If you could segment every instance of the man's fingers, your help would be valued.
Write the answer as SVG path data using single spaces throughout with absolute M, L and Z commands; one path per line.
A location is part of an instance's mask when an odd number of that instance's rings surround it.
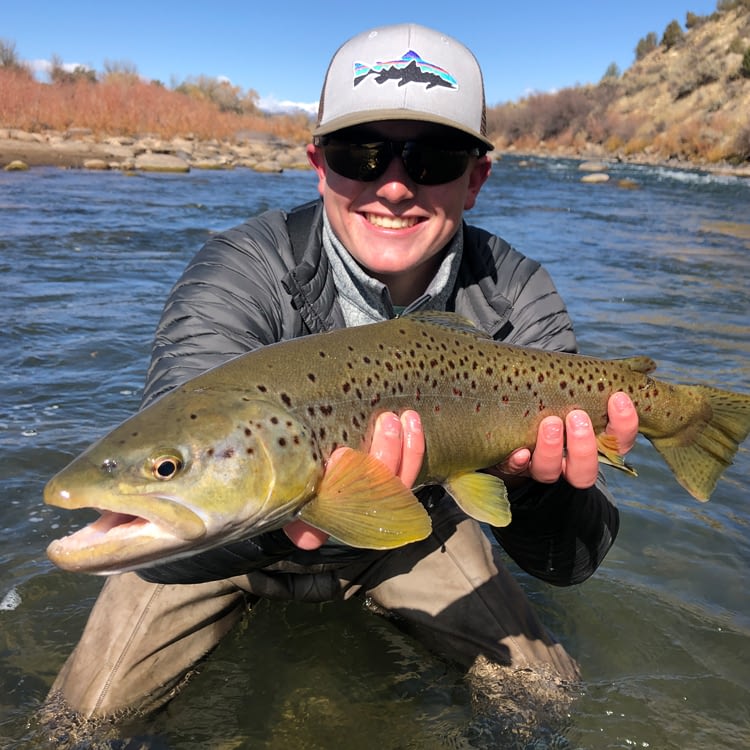
M 313 550 L 317 549 L 327 541 L 329 535 L 321 530 L 313 527 L 301 520 L 296 520 L 284 525 L 283 530 L 287 537 L 299 548 L 305 550 Z
M 607 434 L 614 435 L 617 439 L 619 452 L 623 455 L 633 448 L 638 433 L 639 421 L 638 415 L 630 397 L 625 392 L 617 392 L 610 397 L 608 403 L 608 424 L 606 430 Z
M 581 489 L 591 487 L 596 481 L 598 474 L 598 448 L 596 438 L 590 418 L 584 411 L 574 410 L 568 414 L 565 421 L 566 433 L 566 454 L 563 473 L 567 482 L 573 486 Z
M 565 438 L 563 421 L 557 415 L 544 418 L 539 426 L 536 445 L 531 456 L 529 467 L 531 477 L 537 481 L 545 483 L 553 483 L 559 478 L 562 472 L 562 466 Z
M 425 439 L 421 421 L 418 413 L 408 409 L 401 415 L 400 422 L 402 426 L 402 450 L 399 469 L 396 473 L 407 488 L 412 488 L 421 470 L 425 451 Z
M 398 474 L 401 466 L 402 454 L 402 424 L 398 416 L 392 412 L 385 412 L 379 416 L 376 422 L 369 453 L 384 464 L 393 474 Z

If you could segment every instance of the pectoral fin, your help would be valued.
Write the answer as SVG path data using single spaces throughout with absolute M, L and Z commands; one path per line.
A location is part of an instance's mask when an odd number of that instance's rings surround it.
M 624 457 L 619 453 L 617 440 L 614 436 L 600 433 L 597 437 L 597 444 L 599 455 L 599 462 L 605 465 L 611 466 L 627 473 L 634 477 L 637 476 L 636 470 L 625 462 Z
M 484 522 L 496 527 L 507 526 L 511 520 L 511 512 L 507 494 L 507 489 L 503 481 L 494 475 L 478 472 L 469 472 L 450 477 L 445 483 L 445 487 L 458 505 L 466 514 L 479 521 Z
M 374 549 L 391 549 L 426 538 L 431 532 L 431 522 L 428 514 L 415 495 L 381 463 L 367 454 L 351 449 L 343 449 L 333 466 L 325 472 L 315 499 L 304 506 L 298 515 L 301 519 L 352 547 Z

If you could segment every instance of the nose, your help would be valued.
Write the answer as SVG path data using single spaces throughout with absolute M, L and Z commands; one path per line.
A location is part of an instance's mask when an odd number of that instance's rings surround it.
M 416 185 L 407 174 L 401 157 L 397 155 L 392 158 L 384 174 L 378 179 L 376 193 L 379 197 L 391 203 L 398 203 L 407 200 L 411 200 L 415 197 Z

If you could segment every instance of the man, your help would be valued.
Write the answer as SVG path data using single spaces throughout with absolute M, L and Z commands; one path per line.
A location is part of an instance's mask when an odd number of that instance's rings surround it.
M 575 351 L 575 340 L 568 314 L 545 270 L 493 235 L 462 223 L 490 174 L 482 74 L 471 52 L 451 38 L 417 25 L 398 25 L 365 32 L 343 45 L 332 59 L 324 83 L 315 138 L 308 150 L 322 200 L 288 214 L 272 210 L 210 240 L 192 261 L 170 294 L 156 336 L 143 404 L 190 378 L 236 355 L 278 341 L 343 326 L 354 326 L 421 309 L 453 310 L 471 319 L 497 339 L 520 345 Z M 258 597 L 322 601 L 363 595 L 440 653 L 477 673 L 489 665 L 500 680 L 539 673 L 558 681 L 576 680 L 578 666 L 545 630 L 484 531 L 435 487 L 419 493 L 432 517 L 433 532 L 427 539 L 390 552 L 357 550 L 343 546 L 300 521 L 256 538 L 142 571 L 109 578 L 78 644 L 51 689 L 83 716 L 104 716 L 128 709 L 151 710 L 170 698 L 189 670 L 212 649 Z M 619 518 L 598 474 L 596 440 L 587 414 L 575 410 L 565 421 L 552 417 L 542 422 L 534 451 L 518 450 L 494 471 L 508 483 L 514 521 L 491 533 L 524 570 L 560 586 L 578 583 L 594 572 L 615 539 Z M 381 414 L 369 449 L 410 487 L 418 474 L 425 445 L 418 413 Z M 638 419 L 628 396 L 619 393 L 609 401 L 609 428 L 624 453 L 633 445 Z

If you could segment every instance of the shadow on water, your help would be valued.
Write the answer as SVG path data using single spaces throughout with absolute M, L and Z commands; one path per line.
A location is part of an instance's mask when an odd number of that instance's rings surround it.
M 137 408 L 152 333 L 168 290 L 187 261 L 209 235 L 271 206 L 293 207 L 315 194 L 312 174 L 199 173 L 174 177 L 34 170 L 28 174 L 0 173 L 0 273 L 4 287 L 0 408 L 0 748 L 36 750 L 46 741 L 31 719 L 80 633 L 102 581 L 55 571 L 43 555 L 47 543 L 88 520 L 41 504 L 44 481 L 90 442 Z M 694 749 L 711 747 L 744 750 L 750 731 L 750 603 L 745 580 L 750 558 L 748 495 L 750 451 L 742 449 L 707 505 L 691 500 L 644 441 L 632 453 L 639 479 L 607 474 L 621 509 L 621 531 L 615 546 L 594 578 L 573 589 L 553 589 L 515 570 L 543 619 L 581 664 L 585 683 L 563 735 L 533 747 Z M 547 266 L 570 307 L 583 351 L 606 358 L 646 353 L 659 361 L 658 378 L 750 391 L 748 249 L 744 233 L 750 185 L 742 180 L 615 164 L 612 177 L 633 179 L 641 189 L 624 191 L 615 185 L 581 185 L 575 162 L 546 161 L 522 168 L 514 158 L 501 160 L 469 220 L 496 232 Z M 350 749 L 492 748 L 492 729 L 474 719 L 464 677 L 383 620 L 353 602 L 325 605 L 262 603 L 216 651 L 181 695 L 153 720 L 131 725 L 102 746 L 113 748 Z

